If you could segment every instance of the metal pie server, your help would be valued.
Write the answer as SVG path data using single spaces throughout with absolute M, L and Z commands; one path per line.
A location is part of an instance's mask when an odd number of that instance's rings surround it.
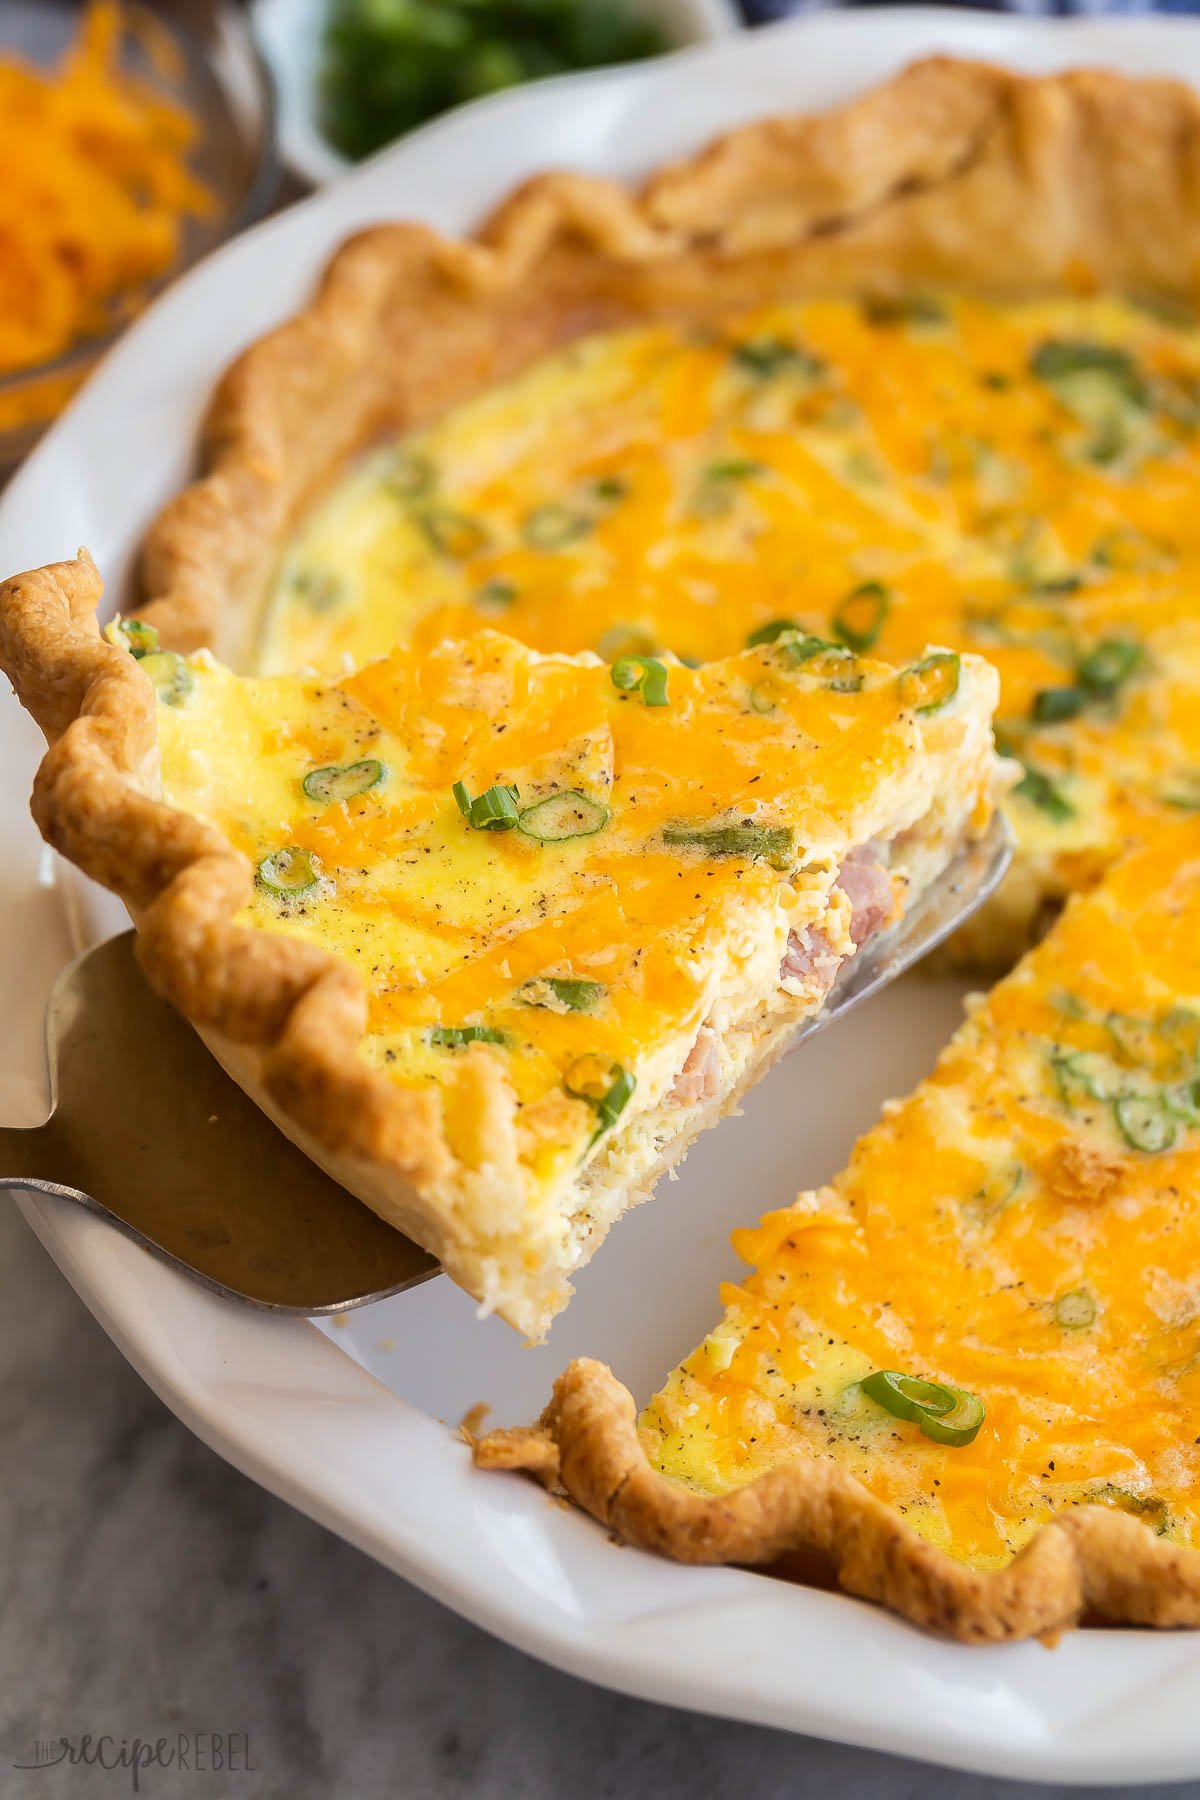
M 85 953 L 58 978 L 47 1010 L 47 1041 L 53 1088 L 52 1111 L 44 1125 L 26 1129 L 0 1128 L 0 1186 L 68 1199 L 107 1220 L 136 1242 L 217 1293 L 255 1308 L 311 1316 L 345 1311 L 411 1287 L 439 1272 L 435 1258 L 379 1219 L 289 1141 L 221 1068 L 189 1025 L 148 987 L 135 962 L 132 931 Z M 799 1027 L 794 1044 L 808 1038 L 904 972 L 950 934 L 997 887 L 1011 856 L 1007 831 L 998 817 L 987 835 L 957 858 L 898 926 L 848 962 L 822 1012 Z

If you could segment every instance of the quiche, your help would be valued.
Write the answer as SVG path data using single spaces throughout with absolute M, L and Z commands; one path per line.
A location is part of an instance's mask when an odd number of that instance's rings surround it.
M 1200 800 L 1200 628 L 1196 616 L 1200 339 L 1192 305 L 1200 256 L 1196 98 L 1181 85 L 1085 71 L 1029 79 L 977 64 L 935 58 L 825 114 L 757 123 L 656 174 L 638 194 L 601 179 L 549 174 L 520 189 L 469 241 L 450 242 L 419 226 L 378 227 L 337 253 L 312 303 L 241 358 L 215 397 L 199 479 L 167 507 L 146 541 L 142 614 L 176 650 L 206 643 L 240 668 L 327 670 L 492 626 L 544 652 L 722 658 L 784 623 L 905 664 L 931 642 L 987 655 L 1002 672 L 1001 736 L 1024 773 L 1006 806 L 1018 841 L 1011 881 L 958 947 L 972 962 L 1008 965 L 1069 893 L 1093 883 L 1129 841 Z
M 993 814 L 995 672 L 981 659 L 932 649 L 899 670 L 796 630 L 696 669 L 663 657 L 546 656 L 494 631 L 397 651 L 344 675 L 236 676 L 208 654 L 164 651 L 152 627 L 130 619 L 96 630 L 96 572 L 85 558 L 0 588 L 0 658 L 54 745 L 39 775 L 34 812 L 51 841 L 130 904 L 149 976 L 205 1033 L 218 1055 L 300 1143 L 387 1219 L 423 1243 L 480 1302 L 535 1338 L 570 1296 L 570 1278 L 615 1220 L 760 1073 L 819 1009 L 843 961 L 902 914 Z
M 816 1551 L 846 1589 L 888 1604 L 917 1622 L 973 1642 L 1055 1631 L 1089 1612 L 1144 1625 L 1200 1624 L 1200 1311 L 1200 824 L 1187 821 L 1122 860 L 986 998 L 977 999 L 930 1077 L 864 1136 L 838 1178 L 734 1237 L 751 1272 L 724 1290 L 724 1317 L 634 1421 L 633 1401 L 601 1364 L 575 1363 L 560 1381 L 541 1428 L 482 1441 L 481 1462 L 537 1469 L 631 1542 L 694 1562 L 768 1563 Z
M 916 658 L 929 639 L 986 655 L 1002 673 L 1001 737 L 1024 771 L 1007 804 L 1020 860 L 1004 898 L 969 941 L 977 960 L 1003 960 L 1065 893 L 1092 880 L 1147 824 L 1200 804 L 1200 610 L 1200 327 L 1111 297 L 1004 304 L 923 295 L 906 301 L 831 299 L 768 308 L 699 328 L 658 325 L 590 336 L 360 463 L 306 518 L 284 553 L 268 599 L 258 666 L 329 668 L 383 654 L 399 640 L 424 647 L 490 623 L 543 650 L 720 658 L 787 624 L 898 661 Z

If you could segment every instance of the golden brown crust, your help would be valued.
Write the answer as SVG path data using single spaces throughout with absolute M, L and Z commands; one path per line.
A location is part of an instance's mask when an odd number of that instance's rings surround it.
M 1161 1627 L 1200 1625 L 1200 1553 L 1162 1542 L 1145 1523 L 1102 1505 L 1075 1508 L 1047 1523 L 1008 1566 L 994 1571 L 972 1570 L 921 1538 L 898 1514 L 834 1461 L 798 1455 L 727 1496 L 702 1496 L 654 1470 L 638 1437 L 634 1399 L 603 1364 L 582 1359 L 571 1364 L 556 1383 L 551 1403 L 537 1426 L 521 1431 L 495 1431 L 477 1441 L 473 1457 L 481 1468 L 521 1470 L 564 1492 L 627 1543 L 692 1564 L 786 1565 L 799 1552 L 814 1552 L 828 1562 L 844 1591 L 884 1604 L 923 1628 L 969 1643 L 989 1643 L 1057 1633 L 1092 1613 L 1114 1622 Z
M 371 437 L 419 424 L 565 340 L 605 326 L 651 318 L 706 319 L 739 307 L 815 292 L 946 286 L 1009 297 L 1082 285 L 1189 297 L 1200 279 L 1200 100 L 1183 84 L 1085 70 L 1032 79 L 986 65 L 934 57 L 828 113 L 756 123 L 657 173 L 638 194 L 600 178 L 550 173 L 520 187 L 469 241 L 452 241 L 415 224 L 377 227 L 350 240 L 332 259 L 309 306 L 243 354 L 219 386 L 205 427 L 201 477 L 166 507 L 146 539 L 141 575 L 144 615 L 180 650 L 207 643 L 235 665 L 246 657 L 280 548 L 304 506 Z
M 399 1183 L 393 1206 L 371 1202 L 402 1229 L 416 1220 L 426 1243 L 453 1266 L 462 1260 L 450 1220 L 421 1200 L 417 1185 L 435 1189 L 449 1158 L 433 1104 L 370 1070 L 356 1055 L 366 1022 L 365 993 L 349 966 L 309 946 L 232 922 L 252 891 L 248 861 L 214 828 L 157 800 L 155 694 L 134 659 L 102 639 L 94 614 L 102 583 L 91 557 L 83 550 L 76 561 L 49 566 L 0 583 L 0 658 L 22 701 L 43 729 L 49 747 L 35 780 L 31 809 L 44 836 L 72 862 L 120 896 L 138 923 L 138 956 L 150 981 L 220 1048 L 241 1058 L 242 1072 L 285 1114 L 302 1119 L 325 1154 L 389 1166 Z

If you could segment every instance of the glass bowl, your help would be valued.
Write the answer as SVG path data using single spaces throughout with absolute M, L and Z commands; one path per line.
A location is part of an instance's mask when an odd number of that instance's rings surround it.
M 127 3 L 125 12 L 148 17 L 150 29 L 168 33 L 178 54 L 170 81 L 151 65 L 137 33 L 127 33 L 121 49 L 123 65 L 147 78 L 187 109 L 199 127 L 189 164 L 209 190 L 214 204 L 204 217 L 184 220 L 181 251 L 173 265 L 139 293 L 146 302 L 195 261 L 264 212 L 276 192 L 280 171 L 275 144 L 275 93 L 241 8 L 215 0 L 157 0 L 153 7 Z M 114 304 L 112 330 L 79 340 L 54 359 L 0 375 L 0 482 L 24 457 L 127 324 L 131 315 L 127 305 L 121 313 Z M 76 32 L 81 6 L 63 0 L 0 0 L 0 50 L 43 65 L 54 61 Z

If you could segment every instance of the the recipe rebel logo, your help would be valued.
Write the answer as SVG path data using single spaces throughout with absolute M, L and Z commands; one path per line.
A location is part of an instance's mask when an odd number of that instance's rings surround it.
M 145 1738 L 86 1733 L 73 1738 L 65 1735 L 36 1740 L 32 1759 L 12 1762 L 11 1768 L 29 1773 L 65 1766 L 83 1770 L 128 1771 L 133 1794 L 141 1793 L 142 1776 L 152 1770 L 170 1770 L 201 1775 L 237 1775 L 255 1772 L 248 1733 L 197 1730 Z

